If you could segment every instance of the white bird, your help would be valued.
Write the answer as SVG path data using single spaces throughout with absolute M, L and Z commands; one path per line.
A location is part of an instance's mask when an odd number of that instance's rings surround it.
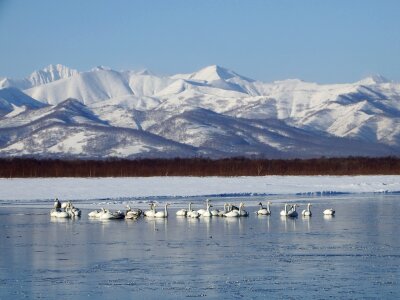
M 310 207 L 312 206 L 311 203 L 308 203 L 307 205 L 307 209 L 302 211 L 302 216 L 312 216 L 312 213 Z
M 207 209 L 202 215 L 202 217 L 212 217 L 212 215 L 210 209 L 212 206 L 208 201 L 207 204 Z
M 71 217 L 70 214 L 65 211 L 58 210 L 56 209 L 52 209 L 50 213 L 51 218 L 52 217 L 63 218 L 69 218 Z
M 125 219 L 133 219 L 141 216 L 142 212 L 142 210 L 140 209 L 135 210 L 133 209 L 128 205 L 127 206 L 128 210 L 125 213 Z
M 91 218 L 99 218 L 101 214 L 105 212 L 104 208 L 99 209 L 101 210 L 97 210 L 89 212 L 88 215 Z
M 199 218 L 200 216 L 200 214 L 196 211 L 192 210 L 191 205 L 194 203 L 190 202 L 189 205 L 189 209 L 187 213 L 187 217 L 194 218 Z
M 249 213 L 245 210 L 244 209 L 244 204 L 242 201 L 239 206 L 239 213 L 241 217 L 248 217 L 249 215 Z
M 104 211 L 100 216 L 99 218 L 103 220 L 120 219 L 124 218 L 125 217 L 124 213 L 120 211 L 112 212 L 107 209 L 104 209 Z
M 155 217 L 158 218 L 167 218 L 168 216 L 168 212 L 167 207 L 171 204 L 167 203 L 166 202 L 164 211 L 160 211 L 155 214 Z
M 214 210 L 210 210 L 211 215 L 214 216 L 220 216 L 220 210 L 216 209 L 212 209 Z M 212 201 L 207 199 L 209 201 L 206 203 L 210 203 Z M 212 205 L 209 207 L 213 207 Z
M 280 213 L 281 216 L 293 217 L 294 218 L 298 216 L 298 214 L 296 210 L 297 204 L 294 204 L 290 206 L 290 209 L 288 209 L 288 204 L 285 204 L 285 208 Z
M 271 202 L 267 202 L 267 208 L 264 208 L 261 202 L 258 204 L 260 205 L 260 209 L 255 213 L 258 215 L 269 215 L 271 214 L 270 207 Z
M 228 212 L 223 215 L 225 217 L 240 217 L 240 215 L 239 211 L 235 210 L 232 210 Z
M 176 216 L 186 216 L 188 212 L 186 209 L 181 209 L 176 212 Z
M 288 205 L 289 204 L 285 203 L 284 208 L 285 209 L 280 212 L 281 217 L 282 216 L 287 216 L 288 211 L 287 207 L 288 209 Z
M 149 217 L 154 217 L 156 213 L 155 206 L 155 204 L 154 203 L 150 203 L 150 210 L 144 212 L 144 216 Z
M 335 210 L 332 208 L 328 208 L 330 209 L 325 209 L 323 212 L 324 215 L 331 215 L 331 216 L 335 215 Z
M 207 210 L 207 206 L 209 203 L 209 199 L 206 199 L 206 209 L 200 209 L 196 211 L 201 215 L 203 215 Z
M 239 206 L 239 210 L 234 209 L 230 209 L 232 208 L 232 206 L 230 203 L 228 206 L 228 210 L 231 210 L 229 211 L 222 216 L 226 217 L 230 217 L 228 218 L 236 217 L 240 217 L 242 212 L 242 205 Z

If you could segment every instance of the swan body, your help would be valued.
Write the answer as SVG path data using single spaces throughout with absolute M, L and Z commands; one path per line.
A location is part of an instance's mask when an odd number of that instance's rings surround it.
M 231 210 L 233 211 L 230 211 L 224 214 L 223 216 L 226 217 L 240 217 L 240 215 L 239 211 L 235 210 Z
M 197 210 L 197 214 L 198 212 L 201 216 L 202 215 L 206 212 L 206 209 L 201 209 Z
M 63 218 L 69 218 L 71 217 L 70 214 L 65 211 L 58 210 L 56 209 L 52 209 L 50 213 L 51 218 L 52 217 Z
M 202 215 L 202 217 L 212 217 L 212 215 L 210 209 L 212 206 L 211 204 L 207 203 L 207 209 Z
M 125 219 L 133 219 L 141 216 L 142 212 L 142 210 L 138 209 L 136 210 L 132 209 L 128 204 L 127 208 L 129 209 L 125 212 Z
M 205 212 L 206 213 L 208 209 L 208 205 L 210 201 L 209 199 L 206 199 L 206 209 L 200 209 L 196 211 L 202 216 Z
M 288 205 L 289 204 L 285 203 L 284 208 L 285 209 L 281 211 L 280 214 L 282 216 L 287 216 L 287 209 Z
M 97 210 L 89 212 L 88 215 L 91 218 L 99 218 L 101 215 L 102 214 L 105 212 L 104 208 L 99 209 L 101 210 Z
M 196 211 L 192 210 L 191 205 L 194 203 L 190 202 L 189 204 L 189 208 L 187 212 L 187 217 L 194 218 L 198 218 L 200 217 L 200 213 L 199 215 L 198 211 Z
M 258 215 L 269 215 L 271 214 L 269 204 L 270 206 L 271 202 L 267 202 L 267 208 L 264 208 L 261 202 L 258 204 L 260 205 L 260 209 L 255 213 Z
M 81 210 L 77 208 L 73 207 L 74 208 L 67 208 L 66 211 L 69 215 L 70 214 L 71 217 L 80 217 L 81 215 Z
M 167 208 L 169 205 L 169 203 L 167 203 L 166 202 L 164 211 L 160 211 L 156 213 L 154 217 L 159 218 L 167 218 L 168 216 L 168 212 Z
M 150 206 L 150 210 L 144 212 L 144 216 L 149 217 L 155 217 L 156 212 L 155 208 L 155 204 L 153 203 L 151 203 Z
M 124 218 L 124 214 L 120 211 L 114 212 L 108 211 L 110 210 L 105 209 L 103 213 L 101 214 L 99 218 L 103 220 L 117 219 L 121 219 Z
M 200 214 L 196 211 L 192 211 L 188 217 L 193 218 L 199 218 L 200 216 Z
M 302 211 L 302 216 L 312 216 L 312 213 L 310 207 L 312 206 L 309 202 L 307 205 L 307 209 Z
M 239 206 L 239 213 L 241 217 L 248 217 L 249 215 L 249 213 L 245 210 L 244 209 L 244 204 L 242 201 Z
M 295 204 L 290 206 L 290 209 L 288 209 L 289 205 L 287 204 L 285 204 L 285 208 L 280 213 L 281 216 L 285 216 L 294 218 L 298 216 L 298 214 L 296 210 L 296 207 L 299 205 Z
M 211 215 L 214 216 L 220 216 L 220 211 L 217 209 L 213 210 L 211 210 Z
M 333 216 L 335 214 L 335 210 L 332 208 L 328 208 L 330 209 L 325 209 L 323 212 L 324 215 L 329 215 Z
M 188 212 L 186 209 L 181 209 L 176 212 L 176 216 L 186 216 Z
M 240 205 L 239 210 L 233 209 L 230 208 L 234 207 L 230 204 L 228 204 L 228 210 L 230 210 L 223 215 L 225 217 L 233 218 L 231 217 L 240 217 L 241 215 L 241 208 L 242 208 Z

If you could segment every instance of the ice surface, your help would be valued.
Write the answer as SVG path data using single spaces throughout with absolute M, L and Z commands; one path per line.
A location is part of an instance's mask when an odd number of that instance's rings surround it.
M 316 195 L 346 193 L 373 193 L 400 192 L 400 176 L 385 176 L 276 176 L 254 177 L 143 177 L 121 178 L 46 178 L 24 179 L 0 179 L 0 201 L 19 200 L 27 201 L 53 199 L 57 197 L 61 199 L 79 200 L 132 198 L 149 197 L 181 197 L 211 195 L 254 195 L 258 194 L 269 195 L 293 195 L 297 194 L 310 195 Z

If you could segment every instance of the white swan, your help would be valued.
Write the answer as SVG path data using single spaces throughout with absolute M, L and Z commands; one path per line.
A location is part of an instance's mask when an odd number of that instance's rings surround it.
M 70 214 L 65 211 L 63 211 L 56 209 L 52 209 L 50 213 L 51 218 L 52 217 L 63 218 L 69 218 L 71 217 Z
M 155 204 L 154 203 L 150 203 L 150 210 L 144 212 L 144 216 L 149 217 L 154 217 L 156 213 L 155 206 Z
M 165 209 L 164 211 L 160 211 L 155 214 L 155 217 L 158 218 L 167 218 L 168 216 L 168 212 L 167 207 L 171 204 L 167 203 L 165 205 Z
M 207 203 L 207 209 L 202 215 L 202 217 L 207 217 L 205 218 L 209 217 L 213 217 L 212 216 L 210 209 L 212 206 L 208 201 Z
M 335 215 L 335 210 L 332 208 L 328 208 L 330 209 L 325 209 L 323 212 L 324 215 L 331 215 L 331 216 Z
M 242 205 L 240 205 L 239 208 L 239 210 L 233 209 L 229 211 L 222 216 L 232 218 L 235 217 L 240 217 L 242 212 Z M 232 205 L 230 204 L 228 204 L 228 210 L 232 208 Z
M 199 218 L 200 216 L 200 214 L 196 211 L 192 210 L 191 205 L 194 203 L 190 202 L 189 205 L 189 209 L 187 213 L 187 217 L 194 218 Z
M 282 216 L 293 217 L 293 218 L 298 216 L 298 214 L 296 210 L 297 204 L 291 205 L 290 204 L 290 209 L 288 209 L 289 205 L 286 203 L 284 208 L 285 209 L 280 212 L 281 217 Z
M 97 210 L 89 212 L 88 215 L 91 218 L 99 218 L 101 215 L 102 214 L 105 212 L 104 208 L 99 209 L 101 210 Z
M 117 219 L 121 219 L 125 217 L 124 213 L 120 211 L 112 212 L 107 209 L 106 208 L 102 214 L 101 214 L 99 218 L 103 220 Z
M 207 205 L 208 205 L 210 200 L 208 199 L 206 199 L 206 209 L 200 209 L 196 211 L 201 215 L 203 215 L 207 210 Z
M 176 216 L 186 216 L 188 212 L 186 209 L 181 209 L 176 212 Z
M 311 203 L 308 203 L 307 205 L 307 209 L 302 211 L 302 216 L 312 216 L 312 213 L 310 207 L 312 206 Z
M 249 215 L 249 213 L 245 210 L 244 209 L 244 204 L 242 201 L 239 206 L 239 213 L 241 217 L 248 217 Z
M 125 219 L 132 219 L 140 217 L 142 213 L 142 210 L 140 209 L 135 210 L 133 209 L 128 205 L 127 206 L 128 210 L 125 213 Z
M 223 216 L 226 217 L 240 217 L 240 215 L 239 211 L 235 210 L 231 210 L 233 211 L 230 211 L 224 214 Z
M 264 208 L 261 202 L 258 204 L 260 205 L 260 209 L 255 213 L 258 215 L 269 215 L 271 214 L 270 207 L 271 202 L 267 202 L 267 208 Z

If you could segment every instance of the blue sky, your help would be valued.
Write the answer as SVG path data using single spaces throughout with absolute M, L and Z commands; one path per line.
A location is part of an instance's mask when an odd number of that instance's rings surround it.
M 60 63 L 82 71 L 88 70 L 98 65 L 104 65 L 117 69 L 148 69 L 161 74 L 191 72 L 211 64 L 216 64 L 232 69 L 245 76 L 265 81 L 294 78 L 324 83 L 331 82 L 352 82 L 372 74 L 379 74 L 400 82 L 400 1 L 394 0 L 369 1 L 365 0 L 272 0 L 144 0 L 140 1 L 130 0 L 71 0 L 65 1 L 43 0 L 28 1 L 18 0 L 0 0 L 0 76 L 21 77 L 52 63 Z

